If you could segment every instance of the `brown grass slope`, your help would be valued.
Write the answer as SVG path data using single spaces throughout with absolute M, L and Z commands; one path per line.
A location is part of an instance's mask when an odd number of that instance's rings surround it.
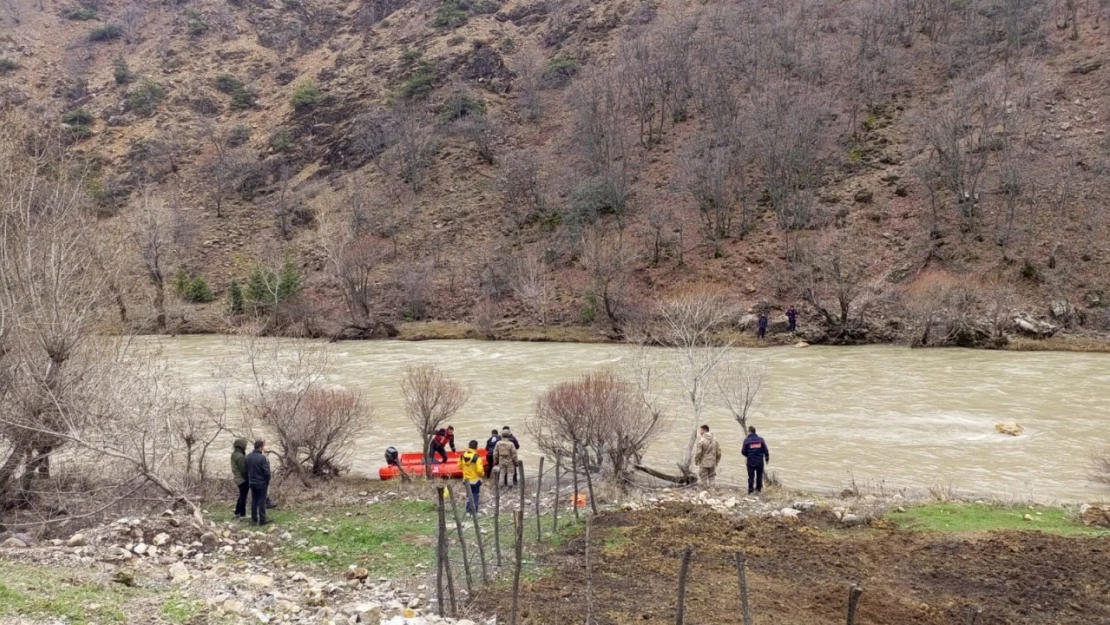
M 291 314 L 321 333 L 408 317 L 472 323 L 482 334 L 503 335 L 515 327 L 585 325 L 613 335 L 640 318 L 653 300 L 707 285 L 727 290 L 745 308 L 799 306 L 815 340 L 908 340 L 929 344 L 988 342 L 1020 310 L 1045 318 L 1051 299 L 1076 306 L 1053 321 L 1081 329 L 1107 330 L 1103 305 L 1110 299 L 1108 95 L 1110 84 L 1110 30 L 1105 2 L 872 0 L 767 3 L 534 0 L 424 1 L 241 0 L 184 2 L 0 0 L 0 74 L 0 105 L 55 127 L 67 111 L 84 108 L 93 118 L 88 130 L 67 128 L 74 152 L 89 164 L 88 187 L 105 219 L 127 240 L 139 207 L 155 198 L 172 210 L 175 229 L 172 262 L 208 279 L 218 299 L 208 306 L 176 305 L 177 330 L 221 330 L 231 325 L 223 298 L 229 282 L 288 253 L 301 268 L 308 285 Z M 118 259 L 133 279 L 130 322 L 146 328 L 150 294 L 135 253 Z M 353 263 L 362 271 L 361 310 L 341 280 Z M 144 78 L 160 84 L 166 96 L 143 108 Z M 94 42 L 91 31 L 117 25 L 119 37 Z M 292 96 L 310 84 L 317 89 L 297 108 Z M 134 79 L 116 81 L 121 60 Z

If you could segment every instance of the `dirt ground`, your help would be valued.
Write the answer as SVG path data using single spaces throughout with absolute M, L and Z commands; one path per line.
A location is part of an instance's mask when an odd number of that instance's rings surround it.
M 969 607 L 978 606 L 983 610 L 976 623 L 981 625 L 1041 623 L 1070 624 L 1110 623 L 1110 544 L 1104 539 L 1061 537 L 1034 532 L 1001 532 L 969 537 L 886 528 L 834 529 L 829 519 L 803 516 L 801 520 L 751 519 L 736 524 L 728 517 L 694 505 L 674 504 L 658 510 L 608 513 L 597 519 L 593 532 L 593 614 L 598 625 L 663 624 L 674 623 L 680 554 L 688 544 L 695 549 L 689 572 L 685 622 L 692 624 L 741 623 L 735 553 L 746 552 L 753 624 L 811 625 L 844 623 L 849 583 L 856 582 L 864 588 L 857 616 L 859 625 L 888 624 L 954 625 L 964 623 Z M 584 560 L 585 540 L 582 536 L 544 558 L 552 573 L 523 585 L 521 597 L 523 624 L 538 625 L 585 622 L 588 600 Z M 509 616 L 512 591 L 500 587 L 477 598 L 480 612 Z

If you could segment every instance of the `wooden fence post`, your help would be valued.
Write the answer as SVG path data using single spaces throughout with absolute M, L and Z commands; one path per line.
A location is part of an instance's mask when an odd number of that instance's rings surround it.
M 856 612 L 858 603 L 863 590 L 858 584 L 853 584 L 850 586 L 847 612 L 847 625 L 855 625 Z
M 496 473 L 491 473 L 495 478 L 494 487 L 494 524 L 495 546 L 496 566 L 501 568 L 502 564 L 500 533 L 500 506 L 501 498 L 500 494 L 501 470 Z
M 481 534 L 478 517 L 477 506 L 472 509 L 472 514 L 476 536 L 476 540 L 478 548 L 482 570 L 483 579 L 483 583 L 489 583 L 489 578 L 488 569 L 484 550 L 484 546 Z
M 591 625 L 593 622 L 593 599 L 592 580 L 593 576 L 591 554 L 592 528 L 592 517 L 588 516 L 586 524 L 585 542 L 586 590 L 586 625 Z
M 688 570 L 692 554 L 692 547 L 687 546 L 682 555 L 678 583 L 678 595 L 675 625 L 683 625 L 684 621 L 684 607 Z
M 442 555 L 442 564 L 446 577 L 448 594 L 451 604 L 451 612 L 453 616 L 457 613 L 456 595 L 454 586 L 453 573 L 451 569 L 448 548 L 447 530 L 444 501 L 444 486 L 437 487 L 439 504 L 438 508 L 440 541 L 440 548 Z
M 445 542 L 443 534 L 444 523 L 437 523 L 437 538 L 436 559 L 437 563 L 436 582 L 437 607 L 441 617 L 445 616 L 445 606 L 447 602 L 444 593 L 444 581 L 443 577 L 444 569 L 444 562 Z M 444 507 L 443 492 L 441 487 L 436 487 L 438 516 L 441 520 L 444 515 Z
M 751 625 L 751 617 L 749 608 L 748 593 L 748 587 L 746 577 L 746 569 L 745 556 L 743 552 L 737 552 L 736 557 L 736 564 L 738 572 L 742 613 L 743 621 L 744 625 Z
M 573 486 L 574 490 L 573 497 L 573 506 L 576 523 L 579 519 L 579 505 L 578 503 L 580 494 L 579 489 L 579 484 L 577 466 L 577 444 L 573 444 L 572 461 L 572 466 Z
M 468 596 L 473 596 L 473 585 L 468 553 L 467 549 L 460 515 L 457 506 L 456 497 L 452 494 L 450 498 L 452 510 L 462 553 Z M 463 487 L 469 489 L 469 486 L 464 483 Z M 467 494 L 468 501 L 471 495 Z
M 558 517 L 560 502 L 560 482 L 561 460 L 561 455 L 556 454 L 555 477 L 555 488 L 553 518 L 553 534 L 557 534 L 558 530 Z
M 593 515 L 597 515 L 596 499 L 592 482 L 592 478 L 589 466 L 587 452 L 583 449 L 583 464 L 585 468 L 588 491 L 590 501 L 591 511 Z
M 543 467 L 545 458 L 542 455 L 539 460 L 537 478 L 537 483 L 535 503 L 537 532 L 537 543 L 542 542 L 542 537 L 541 506 L 540 501 L 542 485 Z
M 513 579 L 513 587 L 511 616 L 510 625 L 517 625 L 518 620 L 519 608 L 520 579 L 522 570 L 524 522 L 523 507 L 515 513 L 515 530 L 516 534 L 515 557 L 515 563 Z

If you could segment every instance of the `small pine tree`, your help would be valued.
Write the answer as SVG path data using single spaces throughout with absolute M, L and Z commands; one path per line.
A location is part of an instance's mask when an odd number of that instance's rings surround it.
M 297 294 L 301 286 L 301 279 L 299 271 L 288 254 L 285 254 L 278 279 L 277 292 L 277 301 L 282 302 Z
M 126 60 L 121 54 L 117 56 L 113 62 L 113 72 L 115 81 L 117 85 L 123 85 L 134 81 L 135 76 L 130 70 Z
M 242 315 L 245 310 L 244 294 L 237 280 L 233 279 L 230 284 L 228 298 L 229 313 L 233 315 Z
M 176 296 L 184 298 L 189 287 L 191 277 L 185 266 L 183 264 L 177 268 L 172 280 L 172 287 Z
M 190 280 L 186 290 L 184 299 L 190 302 L 197 303 L 205 303 L 210 302 L 215 298 L 205 279 L 199 275 Z
M 268 286 L 267 272 L 260 266 L 255 265 L 248 280 L 246 293 L 247 299 L 252 307 L 256 309 L 265 309 L 268 305 L 272 304 L 272 299 Z

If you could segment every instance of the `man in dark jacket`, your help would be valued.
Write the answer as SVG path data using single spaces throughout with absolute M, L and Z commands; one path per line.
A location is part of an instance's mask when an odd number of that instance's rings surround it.
M 792 334 L 796 332 L 797 328 L 797 309 L 793 306 L 791 306 L 787 309 L 786 314 L 788 321 L 788 331 Z
M 758 317 L 758 326 L 757 335 L 760 340 L 764 339 L 767 331 L 769 318 L 766 312 L 761 312 Z
M 239 491 L 238 497 L 234 512 L 234 516 L 239 519 L 245 518 L 246 512 L 246 504 L 249 487 L 245 463 L 246 454 L 247 440 L 241 438 L 235 440 L 233 446 L 233 451 L 230 459 L 232 474 Z
M 494 450 L 497 444 L 501 440 L 497 430 L 493 429 L 491 432 L 491 436 L 486 442 L 485 447 L 487 454 L 486 453 L 485 470 L 485 475 L 488 479 L 492 472 L 494 456 Z
M 437 463 L 437 456 L 440 458 L 438 462 L 446 463 L 448 459 L 446 448 L 448 439 L 446 430 L 441 428 L 437 430 L 430 443 L 429 455 L 433 463 Z
M 748 427 L 749 434 L 743 442 L 741 453 L 747 458 L 748 488 L 748 493 L 761 492 L 763 483 L 764 463 L 769 463 L 769 451 L 763 438 L 757 435 L 755 427 Z
M 254 444 L 254 450 L 245 458 L 245 466 L 251 494 L 251 524 L 265 525 L 269 522 L 266 517 L 267 492 L 271 477 L 271 472 L 269 462 L 263 451 L 266 442 L 262 439 L 257 439 Z
M 454 427 L 449 425 L 446 429 L 447 445 L 453 453 L 456 451 L 455 440 L 455 434 Z

